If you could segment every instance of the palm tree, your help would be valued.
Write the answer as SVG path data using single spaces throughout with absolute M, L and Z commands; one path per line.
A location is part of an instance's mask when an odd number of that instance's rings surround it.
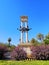
M 9 48 L 10 46 L 11 38 L 8 38 Z
M 31 44 L 35 46 L 38 45 L 38 41 L 34 38 L 32 38 L 30 42 L 31 42 Z
M 39 33 L 37 35 L 37 39 L 41 41 L 42 42 L 43 42 L 44 36 L 43 34 Z

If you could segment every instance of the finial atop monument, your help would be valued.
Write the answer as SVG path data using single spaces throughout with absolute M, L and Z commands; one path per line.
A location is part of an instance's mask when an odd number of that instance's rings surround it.
M 21 22 L 27 22 L 28 20 L 28 16 L 21 16 L 20 19 L 21 17 Z

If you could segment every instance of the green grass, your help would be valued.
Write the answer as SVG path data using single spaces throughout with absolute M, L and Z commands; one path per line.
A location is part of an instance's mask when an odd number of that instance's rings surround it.
M 49 61 L 43 61 L 41 60 L 42 61 L 36 60 L 28 61 L 24 60 L 26 61 L 8 61 L 0 60 L 0 65 L 49 65 Z

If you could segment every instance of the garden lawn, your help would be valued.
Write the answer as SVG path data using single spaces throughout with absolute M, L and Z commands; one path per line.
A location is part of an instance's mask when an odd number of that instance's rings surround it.
M 1 60 L 0 61 L 0 65 L 49 65 L 49 61 L 36 60 L 28 61 L 27 60 L 23 61 L 9 61 L 5 60 L 7 61 Z

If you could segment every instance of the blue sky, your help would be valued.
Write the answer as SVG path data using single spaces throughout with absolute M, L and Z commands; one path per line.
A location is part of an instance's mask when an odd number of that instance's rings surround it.
M 0 42 L 2 42 L 6 43 L 8 38 L 11 37 L 12 39 L 12 43 L 11 41 L 12 44 L 17 45 L 19 43 L 20 33 L 17 29 L 18 27 L 19 29 L 20 23 L 20 16 L 24 15 L 28 16 L 28 24 L 30 28 L 32 28 L 32 30 L 30 30 L 28 34 L 29 34 L 29 40 L 30 40 L 34 37 L 35 38 L 38 32 L 39 33 L 43 33 L 45 36 L 49 31 L 49 0 L 0 0 Z

